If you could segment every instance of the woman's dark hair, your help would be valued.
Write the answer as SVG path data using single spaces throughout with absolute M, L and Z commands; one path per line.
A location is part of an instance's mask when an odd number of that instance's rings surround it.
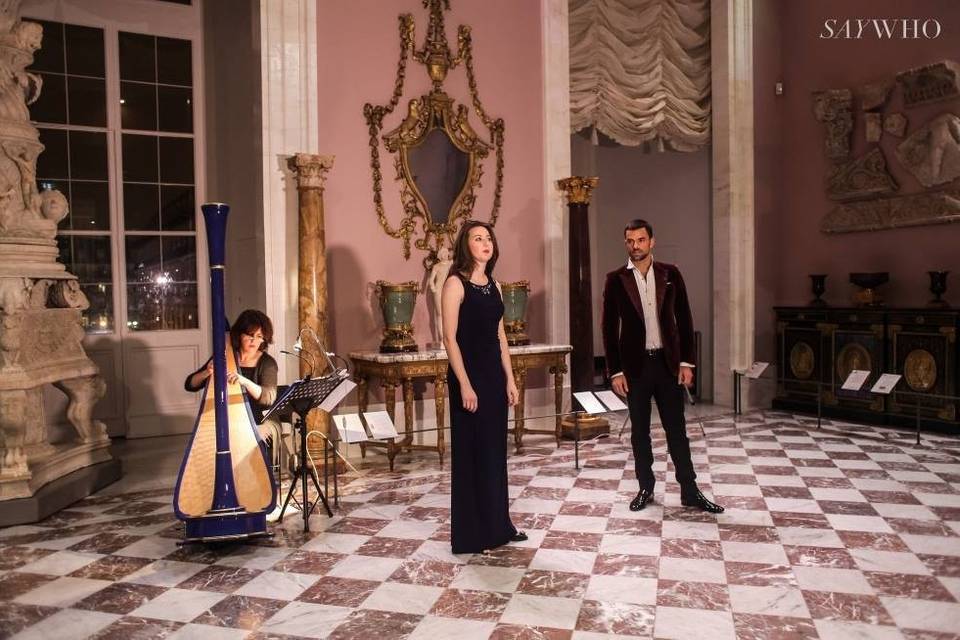
M 450 274 L 461 274 L 468 277 L 473 271 L 475 261 L 469 250 L 469 232 L 476 227 L 482 227 L 489 232 L 493 246 L 492 256 L 486 265 L 485 272 L 488 277 L 492 278 L 493 271 L 499 256 L 499 250 L 493 226 L 489 223 L 472 220 L 467 220 L 462 225 L 454 243 L 453 254 L 453 260 L 450 270 Z
M 268 316 L 259 310 L 251 309 L 247 309 L 240 313 L 230 330 L 230 339 L 233 349 L 239 351 L 241 342 L 241 336 L 244 334 L 252 334 L 258 329 L 263 333 L 264 339 L 260 346 L 260 351 L 266 351 L 269 344 L 272 344 L 273 338 L 273 330 L 272 323 Z

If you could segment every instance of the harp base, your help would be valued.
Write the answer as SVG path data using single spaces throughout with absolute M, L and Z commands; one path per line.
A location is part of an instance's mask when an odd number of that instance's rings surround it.
M 272 535 L 266 528 L 266 512 L 250 513 L 241 511 L 230 515 L 213 514 L 184 520 L 186 531 L 182 543 L 230 541 Z

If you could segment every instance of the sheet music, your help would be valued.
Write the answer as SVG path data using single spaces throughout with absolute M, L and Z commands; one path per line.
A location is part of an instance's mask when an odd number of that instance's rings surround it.
M 576 399 L 588 414 L 597 414 L 606 413 L 607 409 L 599 402 L 592 392 L 587 391 L 585 392 L 577 392 L 573 394 Z
M 337 386 L 324 400 L 319 406 L 319 408 L 329 413 L 356 387 L 356 383 L 348 379 L 343 379 Z
M 367 440 L 367 435 L 362 422 L 358 414 L 348 414 L 346 415 L 336 415 L 332 416 L 335 422 L 341 441 L 349 443 L 363 442 Z
M 595 392 L 596 397 L 611 411 L 617 411 L 626 410 L 627 406 L 622 401 L 612 390 L 604 390 Z
M 388 412 L 384 411 L 368 412 L 363 413 L 364 418 L 370 431 L 370 437 L 373 439 L 397 438 L 398 434 Z
M 768 367 L 770 363 L 764 362 L 754 362 L 751 366 L 745 373 L 745 377 L 752 379 L 758 379 Z
M 900 380 L 902 376 L 898 374 L 888 374 L 882 374 L 871 390 L 871 392 L 886 395 L 893 391 L 894 388 Z
M 854 369 L 850 373 L 842 385 L 840 389 L 851 391 L 860 391 L 870 374 L 870 371 L 866 370 L 858 370 Z

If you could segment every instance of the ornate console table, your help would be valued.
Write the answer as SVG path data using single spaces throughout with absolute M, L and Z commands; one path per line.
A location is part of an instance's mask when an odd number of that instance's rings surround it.
M 933 396 L 957 396 L 960 392 L 958 358 L 960 351 L 957 335 L 960 330 L 960 310 L 939 309 L 776 307 L 778 361 L 781 365 L 774 407 L 816 411 L 818 386 L 822 388 L 823 414 L 880 423 L 912 425 L 919 414 L 923 425 L 956 431 L 960 425 L 957 402 Z M 867 391 L 881 373 L 900 373 L 904 378 L 887 398 Z M 869 370 L 871 375 L 862 392 L 850 392 L 839 388 L 852 369 Z
M 379 378 L 385 391 L 386 410 L 395 421 L 397 385 L 401 385 L 403 391 L 404 425 L 405 434 L 401 442 L 367 442 L 366 446 L 386 446 L 391 470 L 397 453 L 404 449 L 411 450 L 415 449 L 437 451 L 442 465 L 445 448 L 445 417 L 446 385 L 448 361 L 445 350 L 440 349 L 409 353 L 388 354 L 375 351 L 359 351 L 348 354 L 354 366 L 354 378 L 358 386 L 358 401 L 360 412 L 366 411 L 368 403 L 368 391 L 371 378 Z M 515 409 L 514 437 L 516 450 L 521 452 L 523 433 L 550 433 L 560 440 L 560 417 L 556 418 L 554 431 L 524 429 L 524 401 L 527 370 L 546 367 L 554 378 L 554 398 L 556 413 L 561 412 L 563 379 L 567 371 L 566 356 L 573 349 L 567 345 L 531 344 L 510 347 L 511 361 L 519 393 L 519 401 Z M 419 445 L 413 443 L 413 383 L 414 379 L 424 379 L 434 384 L 437 425 L 437 445 Z

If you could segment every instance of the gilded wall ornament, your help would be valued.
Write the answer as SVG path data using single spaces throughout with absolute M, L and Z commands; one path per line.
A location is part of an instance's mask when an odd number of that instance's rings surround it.
M 932 390 L 936 382 L 938 373 L 935 357 L 928 351 L 924 349 L 915 349 L 908 354 L 904 361 L 904 377 L 909 387 L 915 392 L 926 392 Z
M 810 345 L 802 341 L 798 341 L 792 348 L 790 354 L 790 366 L 792 374 L 798 379 L 805 380 L 809 378 L 813 372 L 815 363 L 814 352 Z

